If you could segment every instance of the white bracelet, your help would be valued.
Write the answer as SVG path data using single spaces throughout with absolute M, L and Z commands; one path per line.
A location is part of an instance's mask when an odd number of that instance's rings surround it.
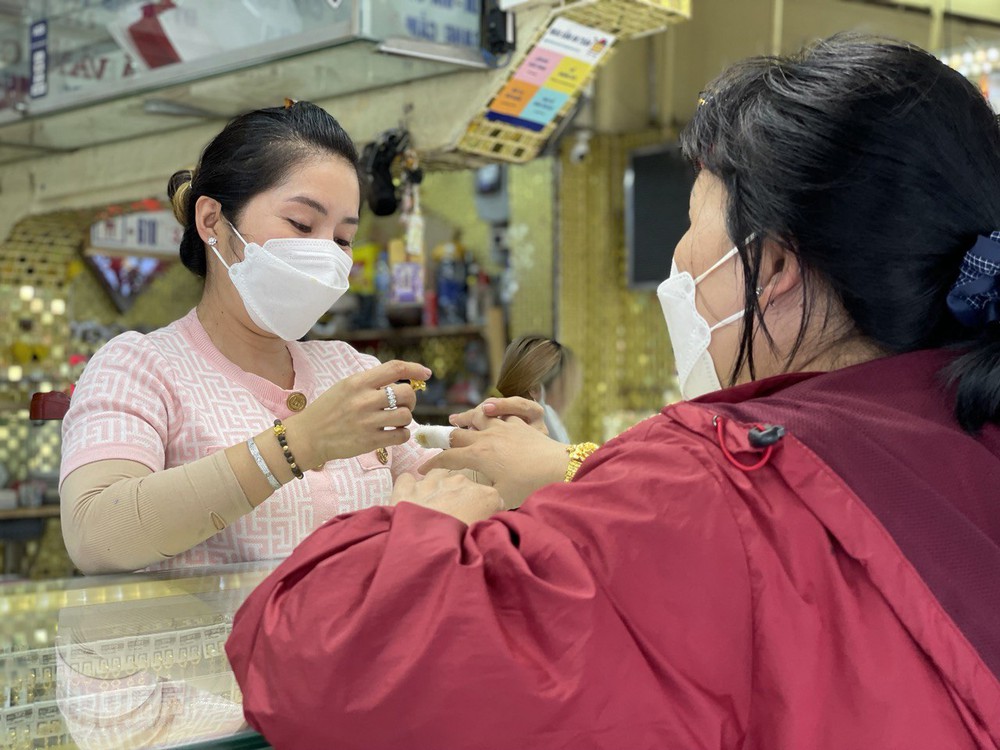
M 247 442 L 250 453 L 261 472 L 262 472 L 274 491 L 281 489 L 281 484 L 272 473 L 267 465 L 256 444 L 254 438 L 251 437 Z

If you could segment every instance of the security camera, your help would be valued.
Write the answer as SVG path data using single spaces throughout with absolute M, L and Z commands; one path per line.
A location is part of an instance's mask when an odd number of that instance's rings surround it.
M 581 164 L 590 153 L 590 140 L 593 134 L 592 131 L 584 129 L 576 132 L 574 143 L 569 153 L 570 161 L 575 164 Z

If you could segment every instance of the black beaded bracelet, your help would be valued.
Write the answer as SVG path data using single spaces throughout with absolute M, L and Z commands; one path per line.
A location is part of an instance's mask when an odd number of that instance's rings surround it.
M 285 458 L 295 478 L 300 480 L 304 478 L 304 474 L 300 469 L 287 443 L 285 427 L 280 419 L 275 419 L 273 430 L 282 449 Z

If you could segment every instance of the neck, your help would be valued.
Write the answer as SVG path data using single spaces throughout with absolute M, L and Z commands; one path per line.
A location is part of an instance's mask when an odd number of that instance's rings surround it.
M 889 354 L 876 345 L 860 337 L 851 337 L 821 350 L 807 357 L 803 357 L 801 362 L 797 362 L 790 370 L 802 372 L 827 372 L 857 365 L 883 357 Z
M 213 343 L 223 356 L 245 371 L 263 378 L 286 390 L 293 388 L 295 375 L 291 356 L 286 343 L 277 337 L 261 335 L 247 326 L 244 322 L 231 314 L 227 308 L 207 286 L 196 311 L 199 320 Z

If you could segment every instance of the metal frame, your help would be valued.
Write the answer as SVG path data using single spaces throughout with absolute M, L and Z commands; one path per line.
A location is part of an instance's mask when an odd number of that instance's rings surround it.
M 216 76 L 354 41 L 376 41 L 361 35 L 361 2 L 355 2 L 350 20 L 259 45 L 256 53 L 248 56 L 248 49 L 233 50 L 201 60 L 167 66 L 141 73 L 132 79 L 124 80 L 98 90 L 90 90 L 59 97 L 57 101 L 26 100 L 24 110 L 0 114 L 0 126 L 33 118 L 65 112 L 130 96 Z
M 379 44 L 377 48 L 379 52 L 459 65 L 477 69 L 490 69 L 490 66 L 486 63 L 480 50 L 475 50 L 471 48 L 437 43 L 404 37 L 389 37 Z

